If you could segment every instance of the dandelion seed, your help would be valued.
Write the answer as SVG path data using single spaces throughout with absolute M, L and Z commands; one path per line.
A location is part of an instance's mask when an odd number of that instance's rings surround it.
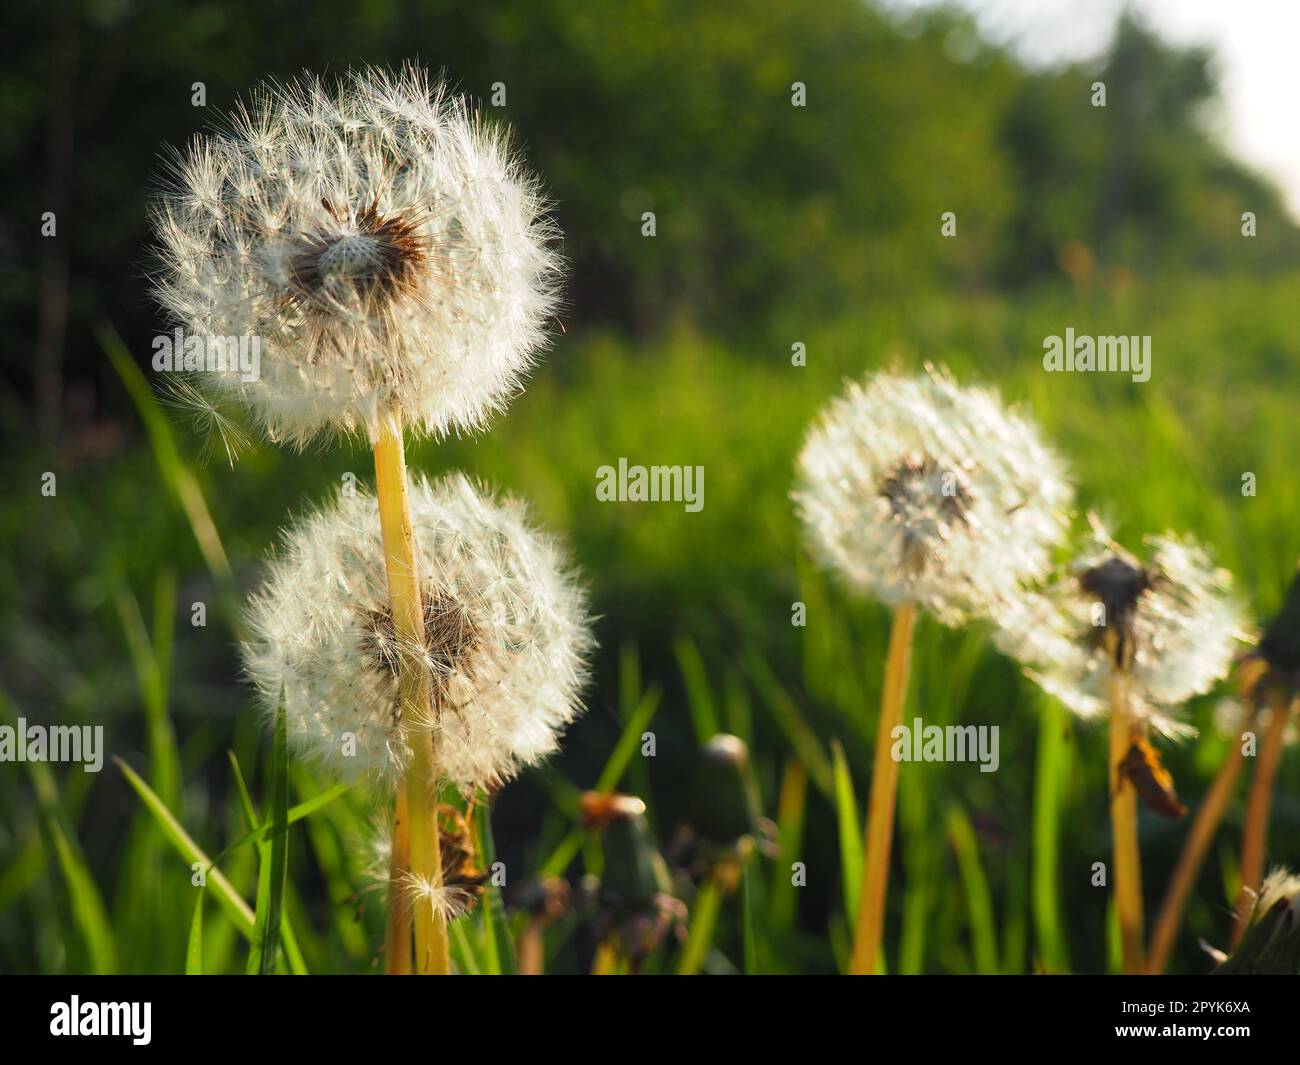
M 421 647 L 399 639 L 392 622 L 380 526 L 373 499 L 360 493 L 306 517 L 287 532 L 283 552 L 270 565 L 266 585 L 250 604 L 247 618 L 254 637 L 243 649 L 245 665 L 267 712 L 273 714 L 283 684 L 291 745 L 301 755 L 321 761 L 345 778 L 370 777 L 393 783 L 410 762 L 409 729 L 431 733 L 439 779 L 467 792 L 495 787 L 552 752 L 564 727 L 580 712 L 579 696 L 592 643 L 585 599 L 556 544 L 531 528 L 521 504 L 493 499 L 458 474 L 433 483 L 417 480 L 410 488 L 416 574 L 425 605 L 425 640 Z M 410 661 L 430 677 L 431 700 L 417 721 L 403 721 L 396 662 Z
M 172 376 L 164 383 L 161 403 L 189 417 L 196 433 L 203 441 L 201 457 L 205 462 L 220 447 L 232 468 L 238 458 L 251 448 L 252 440 L 245 428 L 195 385 L 189 377 Z
M 231 115 L 224 130 L 198 138 L 172 162 L 168 185 L 155 211 L 159 265 L 155 291 L 162 306 L 195 335 L 260 337 L 260 375 L 250 382 L 235 374 L 200 373 L 196 382 L 212 403 L 237 402 L 269 437 L 299 447 L 327 432 L 364 433 L 373 443 L 383 417 L 395 410 L 413 431 L 433 436 L 478 429 L 516 393 L 544 342 L 546 322 L 556 306 L 559 260 L 538 182 L 524 171 L 503 133 L 484 124 L 470 106 L 413 66 L 395 74 L 367 67 L 332 85 L 308 74 L 284 86 L 268 84 Z

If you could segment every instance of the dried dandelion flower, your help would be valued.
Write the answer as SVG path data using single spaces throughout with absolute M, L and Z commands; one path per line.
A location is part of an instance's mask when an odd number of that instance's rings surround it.
M 718 733 L 703 747 L 688 796 L 687 817 L 675 836 L 668 858 L 675 866 L 687 869 L 699 881 L 715 880 L 726 895 L 737 891 L 744 870 L 757 852 L 771 858 L 777 853 L 778 826 L 762 815 L 748 745 L 736 735 Z
M 1196 731 L 1176 718 L 1176 712 L 1188 699 L 1205 692 L 1228 674 L 1237 645 L 1246 636 L 1243 612 L 1231 592 L 1231 575 L 1212 566 L 1206 551 L 1193 541 L 1169 535 L 1146 537 L 1151 559 L 1145 564 L 1114 542 L 1093 515 L 1091 541 L 1068 574 L 1045 589 L 1006 603 L 997 615 L 997 646 L 1024 665 L 1028 675 L 1083 719 L 1096 719 L 1107 713 L 1109 682 L 1119 670 L 1132 677 L 1132 713 L 1166 736 L 1189 735 Z
M 947 372 L 930 367 L 922 377 L 874 374 L 831 403 L 809 435 L 798 460 L 798 483 L 793 496 L 815 556 L 854 588 L 892 606 L 914 601 L 949 625 L 987 612 L 996 601 L 1015 595 L 1022 582 L 1040 577 L 1050 566 L 1052 549 L 1064 538 L 1072 492 L 1059 459 L 1041 442 L 1035 425 L 1005 409 L 994 390 L 959 387 Z
M 648 823 L 644 801 L 624 794 L 587 792 L 582 797 L 583 826 L 599 835 L 604 861 L 603 877 L 588 890 L 594 907 L 593 930 L 598 940 L 608 940 L 634 969 L 657 949 L 669 933 L 681 934 L 686 916 L 685 906 L 675 895 L 671 876 Z
M 364 433 L 373 441 L 385 411 L 398 410 L 404 424 L 425 435 L 478 429 L 516 393 L 544 340 L 544 325 L 555 307 L 559 262 L 538 182 L 524 171 L 502 131 L 484 125 L 469 105 L 410 65 L 397 74 L 365 67 L 334 85 L 308 74 L 285 85 L 266 84 L 234 112 L 222 130 L 196 139 L 173 160 L 167 187 L 155 211 L 160 267 L 155 291 L 162 306 L 196 336 L 260 338 L 260 375 L 247 382 L 239 374 L 202 372 L 194 377 L 213 402 L 236 401 L 270 438 L 299 447 L 325 432 Z
M 441 873 L 438 883 L 433 884 L 409 872 L 398 890 L 405 890 L 415 903 L 430 906 L 446 920 L 450 921 L 469 913 L 482 895 L 489 874 L 477 866 L 477 853 L 468 821 L 459 810 L 449 804 L 439 804 L 437 811 Z
M 283 687 L 290 743 L 298 754 L 323 762 L 345 778 L 397 779 L 409 763 L 411 752 L 403 725 L 431 731 L 438 777 L 467 791 L 495 787 L 556 749 L 559 734 L 578 713 L 592 639 L 585 598 L 554 541 L 530 528 L 523 505 L 486 495 L 461 474 L 432 483 L 416 479 L 409 492 L 418 580 L 424 601 L 425 646 L 400 646 L 391 615 L 379 519 L 373 499 L 360 493 L 310 515 L 286 531 L 283 552 L 271 562 L 265 586 L 251 601 L 246 614 L 253 639 L 243 647 L 245 665 L 267 713 L 274 714 Z M 401 722 L 397 665 L 404 655 L 429 672 L 432 699 L 422 721 Z

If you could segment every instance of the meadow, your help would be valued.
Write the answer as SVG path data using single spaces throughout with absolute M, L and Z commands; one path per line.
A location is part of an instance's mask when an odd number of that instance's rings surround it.
M 452 958 L 464 973 L 509 970 L 508 929 L 518 937 L 529 919 L 512 905 L 522 884 L 541 870 L 569 877 L 575 904 L 545 931 L 547 971 L 588 971 L 596 952 L 581 879 L 603 871 L 602 849 L 580 826 L 581 791 L 614 789 L 641 797 L 661 845 L 696 816 L 691 781 L 702 745 L 721 730 L 749 743 L 763 813 L 777 824 L 777 852 L 754 855 L 698 963 L 706 972 L 827 973 L 845 969 L 862 856 L 860 835 L 889 617 L 883 607 L 851 598 L 807 559 L 789 498 L 795 457 L 809 421 L 845 378 L 878 368 L 947 364 L 963 383 L 989 383 L 1034 416 L 1076 475 L 1082 509 L 1097 508 L 1124 544 L 1170 528 L 1206 541 L 1261 625 L 1278 607 L 1296 563 L 1294 445 L 1300 276 L 1169 276 L 1101 275 L 1005 294 L 928 289 L 877 295 L 857 310 L 812 318 L 776 314 L 759 332 L 676 324 L 642 340 L 592 326 L 561 335 L 512 409 L 481 437 L 415 445 L 408 458 L 414 472 L 465 470 L 528 499 L 540 524 L 563 535 L 591 588 L 600 648 L 584 716 L 570 729 L 559 757 L 504 788 L 480 827 L 481 861 L 501 860 L 506 878 L 456 930 Z M 96 775 L 33 763 L 0 776 L 0 971 L 243 972 L 249 926 L 210 886 L 198 931 L 191 863 L 217 857 L 232 889 L 252 907 L 267 837 L 248 836 L 270 807 L 273 745 L 238 671 L 238 608 L 288 517 L 374 473 L 364 444 L 306 454 L 255 446 L 232 465 L 157 396 L 106 320 L 96 333 L 108 379 L 131 399 L 96 455 L 12 450 L 3 458 L 6 504 L 0 511 L 0 597 L 6 603 L 1 716 L 104 725 L 109 752 L 141 777 L 138 789 L 115 762 Z M 920 762 L 903 765 L 884 950 L 890 973 L 1113 972 L 1119 963 L 1106 892 L 1091 885 L 1091 865 L 1109 855 L 1103 730 L 1081 726 L 993 649 L 980 625 L 953 631 L 922 618 L 904 720 L 1000 726 L 1000 767 Z M 361 789 L 339 790 L 298 764 L 289 773 L 288 880 L 283 968 L 314 973 L 375 971 L 384 906 L 370 854 L 376 808 Z M 1244 789 L 1240 786 L 1197 882 L 1170 971 L 1200 973 L 1211 967 L 1196 939 L 1225 946 L 1233 899 Z M 1152 336 L 1152 378 L 1043 372 L 1043 338 L 1065 331 Z M 705 467 L 704 506 L 597 500 L 597 468 L 620 461 Z M 1227 686 L 1188 707 L 1201 737 L 1164 752 L 1183 800 L 1194 808 L 1230 747 L 1213 719 Z M 1187 824 L 1141 815 L 1146 911 L 1155 913 Z M 1300 766 L 1288 756 L 1278 777 L 1269 856 L 1300 863 Z M 679 969 L 686 948 L 670 937 L 642 971 Z M 679 875 L 675 890 L 699 922 L 698 888 Z M 57 494 L 41 495 L 44 471 L 57 471 Z M 795 343 L 806 346 L 806 366 L 791 365 Z M 644 732 L 655 733 L 654 757 L 642 755 Z

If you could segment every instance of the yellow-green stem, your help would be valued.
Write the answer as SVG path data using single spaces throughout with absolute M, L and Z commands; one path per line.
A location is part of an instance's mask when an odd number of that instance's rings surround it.
M 1109 758 L 1110 809 L 1113 841 L 1113 893 L 1120 934 L 1123 972 L 1130 974 L 1142 973 L 1144 967 L 1143 934 L 1143 909 L 1137 812 L 1137 794 L 1131 782 L 1120 773 L 1120 767 L 1133 741 L 1133 721 L 1130 707 L 1129 676 L 1120 670 L 1112 680 L 1110 693 Z
M 543 934 L 545 923 L 541 918 L 535 917 L 530 919 L 519 938 L 517 946 L 518 954 L 518 975 L 543 975 L 545 958 Z
M 410 861 L 407 802 L 405 786 L 401 784 L 396 799 L 390 860 L 388 909 L 385 943 L 385 972 L 390 975 L 409 975 L 412 970 L 412 924 L 410 899 L 407 893 Z
M 419 889 L 414 897 L 415 971 L 421 974 L 447 974 L 450 970 L 448 937 L 445 917 L 440 907 L 422 896 L 426 888 L 432 898 L 439 896 L 442 886 L 440 849 L 436 821 L 437 795 L 432 737 L 428 727 L 431 705 L 429 676 L 412 655 L 404 651 L 399 658 L 399 697 L 406 738 L 413 752 L 405 780 L 411 875 Z M 394 627 L 404 647 L 424 646 L 424 620 L 414 556 L 415 545 L 408 500 L 401 420 L 395 413 L 385 422 L 374 448 L 376 488 Z
M 1284 737 L 1289 708 L 1288 696 L 1279 694 L 1270 701 L 1270 717 L 1267 731 L 1260 749 L 1249 795 L 1243 837 L 1241 863 L 1241 887 L 1238 897 L 1230 944 L 1235 948 L 1244 933 L 1263 879 L 1268 826 L 1273 788 L 1284 745 Z
M 1180 926 L 1185 906 L 1209 846 L 1221 821 L 1228 802 L 1234 793 L 1244 762 L 1240 741 L 1234 743 L 1194 818 L 1155 924 L 1148 955 L 1147 972 L 1152 975 L 1163 974 Z
M 677 975 L 697 975 L 712 942 L 723 895 L 722 888 L 717 875 L 713 874 L 705 881 L 695 899 L 694 910 L 688 936 L 677 967 Z
M 608 937 L 598 945 L 592 966 L 591 975 L 617 975 L 619 962 L 619 952 L 613 937 Z
M 902 603 L 894 610 L 876 741 L 864 847 L 862 874 L 850 971 L 854 975 L 874 975 L 878 970 L 883 926 L 899 769 L 891 753 L 893 731 L 901 722 L 907 687 L 917 607 L 911 603 Z

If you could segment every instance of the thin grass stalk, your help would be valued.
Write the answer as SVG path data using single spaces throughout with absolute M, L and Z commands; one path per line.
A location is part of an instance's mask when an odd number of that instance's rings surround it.
M 617 975 L 620 957 L 614 938 L 610 937 L 602 941 L 597 948 L 590 975 Z
M 1123 971 L 1127 974 L 1142 973 L 1145 961 L 1143 947 L 1143 910 L 1136 791 L 1131 782 L 1122 776 L 1119 769 L 1133 741 L 1133 721 L 1130 708 L 1129 681 L 1127 674 L 1121 671 L 1113 679 L 1110 690 L 1109 759 L 1110 808 L 1113 843 L 1114 898 L 1120 933 Z
M 689 932 L 676 971 L 677 975 L 697 975 L 712 943 L 724 892 L 718 874 L 714 873 L 705 881 L 696 897 Z
M 1227 805 L 1235 791 L 1244 763 L 1244 756 L 1240 742 L 1235 742 L 1214 780 L 1208 793 L 1198 809 L 1173 874 L 1154 927 L 1148 955 L 1147 973 L 1158 976 L 1164 972 L 1181 924 L 1187 902 L 1211 842 L 1221 822 Z
M 1285 730 L 1289 713 L 1289 702 L 1287 694 L 1279 693 L 1270 700 L 1270 718 L 1252 781 L 1248 800 L 1241 855 L 1241 887 L 1238 896 L 1230 944 L 1235 947 L 1243 935 L 1263 879 L 1268 827 L 1273 789 L 1283 750 Z
M 426 727 L 431 700 L 429 676 L 408 651 L 399 656 L 399 698 L 406 735 L 413 753 L 405 781 L 411 876 L 419 890 L 413 910 L 415 941 L 415 973 L 444 975 L 450 971 L 449 945 L 445 915 L 435 902 L 442 889 L 440 848 L 436 823 L 437 796 L 432 738 Z M 404 450 L 400 417 L 395 413 L 385 421 L 374 451 L 377 495 L 394 627 L 405 647 L 418 647 L 424 644 L 423 610 L 415 568 L 414 538 L 408 501 Z M 427 889 L 430 898 L 421 898 Z
M 1059 877 L 1061 811 L 1067 753 L 1065 713 L 1056 699 L 1041 699 L 1038 748 L 1036 756 L 1032 829 L 1033 847 L 1031 855 L 1031 907 L 1040 963 L 1046 972 L 1066 972 L 1069 964 L 1061 913 Z
M 399 784 L 395 807 L 390 860 L 388 911 L 386 917 L 385 960 L 385 972 L 390 975 L 409 975 L 412 971 L 412 916 L 409 896 L 406 889 L 410 872 L 410 855 L 406 790 L 404 784 Z
M 539 918 L 531 918 L 520 936 L 518 942 L 518 975 L 544 975 L 545 967 L 544 932 L 544 922 Z
M 893 729 L 901 723 L 907 687 L 911 653 L 917 614 L 915 603 L 901 603 L 894 611 L 876 739 L 875 753 L 864 846 L 863 867 L 850 972 L 857 975 L 874 974 L 878 971 L 899 771 L 899 765 L 891 755 Z

